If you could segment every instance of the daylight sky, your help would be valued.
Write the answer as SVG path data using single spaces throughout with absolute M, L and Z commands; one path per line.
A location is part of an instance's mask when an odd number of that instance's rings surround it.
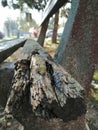
M 10 7 L 4 7 L 6 8 L 2 7 L 1 2 L 0 3 L 0 31 L 3 31 L 4 22 L 9 18 L 12 20 L 16 20 L 18 16 L 19 18 L 20 14 L 20 12 L 17 8 L 17 10 L 11 9 L 8 8 Z M 34 9 L 32 10 L 31 8 L 30 12 L 32 13 L 32 17 L 39 25 L 42 19 L 42 13 L 40 13 L 36 10 Z M 66 5 L 69 7 L 72 5 L 68 4 Z M 61 20 L 63 19 L 59 19 Z M 62 22 L 63 21 L 61 21 L 61 22 Z M 66 22 L 66 21 L 65 20 L 65 22 Z
M 2 7 L 1 2 L 0 3 L 0 31 L 3 31 L 3 26 L 5 19 L 6 21 L 8 17 L 9 18 L 13 20 L 14 20 L 18 19 L 16 18 L 20 16 L 20 12 L 17 8 L 17 10 L 11 9 L 8 8 L 10 7 L 4 7 L 6 8 Z M 41 19 L 41 17 L 40 12 L 39 14 L 37 10 L 33 10 L 32 13 L 33 20 L 34 18 L 36 22 L 39 23 L 40 23 Z
M 3 8 L 0 2 L 0 31 L 4 30 L 3 29 L 3 25 L 4 21 L 8 18 L 13 18 L 15 20 L 19 15 L 19 10 L 17 10 L 13 12 L 13 9 L 10 9 L 7 7 L 4 8 L 4 6 Z

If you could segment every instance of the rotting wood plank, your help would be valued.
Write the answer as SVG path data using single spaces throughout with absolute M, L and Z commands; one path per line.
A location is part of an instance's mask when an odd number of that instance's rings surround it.
M 2 62 L 14 52 L 19 48 L 23 46 L 26 40 L 27 39 L 15 39 L 13 40 L 9 40 L 1 42 L 0 43 L 0 64 Z

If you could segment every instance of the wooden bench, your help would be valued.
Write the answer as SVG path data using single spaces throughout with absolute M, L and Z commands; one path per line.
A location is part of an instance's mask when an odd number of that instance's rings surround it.
M 49 18 L 59 10 L 68 0 L 49 0 L 49 1 L 46 6 L 44 11 L 44 15 L 42 21 L 41 22 L 41 26 L 47 18 Z
M 53 17 L 53 14 L 57 12 L 61 6 L 62 6 L 68 2 L 68 0 L 49 0 L 47 4 L 43 14 L 44 14 L 43 18 L 40 24 L 41 26 L 41 28 L 39 36 L 37 41 L 38 41 L 41 46 L 43 46 L 46 33 L 48 27 L 49 19 L 52 15 Z
M 19 48 L 23 46 L 26 40 L 27 39 L 15 39 L 13 40 L 9 40 L 1 42 L 0 43 L 0 64 L 2 62 L 14 52 Z
M 26 40 L 27 39 L 14 39 L 12 40 L 8 40 L 0 42 L 0 104 L 4 107 L 6 103 L 8 96 L 8 92 L 11 85 L 12 80 L 14 71 L 14 63 L 12 62 L 2 62 L 11 55 L 19 48 L 23 46 Z
M 27 39 L 14 39 L 12 40 L 8 40 L 1 42 L 0 43 L 0 124 L 1 126 L 1 121 L 6 119 L 5 118 L 2 114 L 3 114 L 4 108 L 6 104 L 8 96 L 9 90 L 11 86 L 12 81 L 14 72 L 14 63 L 10 62 L 2 62 L 19 48 L 23 46 L 26 40 Z M 2 128 L 0 126 L 0 129 L 4 130 L 6 125 L 6 129 L 7 130 L 10 128 L 10 130 L 16 129 L 14 130 L 21 130 L 19 129 L 23 130 L 24 129 L 22 125 L 15 119 L 13 117 L 13 121 L 12 119 L 11 123 L 7 122 L 4 122 L 7 124 L 3 124 Z

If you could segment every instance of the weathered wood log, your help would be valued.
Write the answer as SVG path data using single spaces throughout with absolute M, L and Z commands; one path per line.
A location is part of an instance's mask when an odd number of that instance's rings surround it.
M 28 40 L 24 46 L 23 53 L 25 53 L 24 57 L 18 61 L 17 62 L 15 66 L 14 78 L 12 83 L 12 87 L 10 95 L 6 105 L 5 112 L 8 113 L 13 113 L 14 117 L 16 117 L 24 126 L 26 130 L 36 130 L 34 129 L 42 130 L 46 129 L 49 130 L 53 130 L 55 129 L 60 130 L 64 129 L 65 130 L 69 130 L 71 129 L 76 130 L 80 129 L 81 130 L 85 130 L 84 115 L 86 111 L 86 109 L 84 99 L 83 90 L 79 83 L 72 78 L 62 67 L 54 62 L 47 52 L 45 52 L 41 46 L 32 40 Z M 77 124 L 73 125 L 73 121 L 74 119 Z M 69 125 L 65 122 L 68 121 L 70 125 Z M 83 124 L 80 123 L 80 121 L 83 121 Z
M 9 40 L 1 42 L 0 43 L 0 64 L 2 62 L 14 52 L 18 49 L 18 48 L 23 46 L 26 40 L 24 39 L 16 39 L 12 40 Z
M 44 48 L 40 46 L 36 41 L 30 39 L 28 40 L 27 40 L 24 46 L 20 56 L 19 59 L 19 60 L 22 59 L 27 59 L 34 50 L 39 50 L 40 54 L 45 57 L 50 57 L 50 55 L 43 49 Z

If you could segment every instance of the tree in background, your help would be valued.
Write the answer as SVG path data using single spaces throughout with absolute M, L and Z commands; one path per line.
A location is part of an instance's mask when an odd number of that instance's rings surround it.
M 48 0 L 20 0 L 14 1 L 12 0 L 9 4 L 8 0 L 2 0 L 2 2 L 1 2 L 4 7 L 7 6 L 13 7 L 15 9 L 20 9 L 23 13 L 24 11 L 24 6 L 26 3 L 27 7 L 28 8 L 34 9 L 32 8 L 34 8 L 38 10 L 39 11 L 44 10 L 45 7 Z M 47 31 L 48 23 L 46 22 L 43 30 L 43 27 L 40 34 L 42 34 L 43 31 L 45 31 L 43 34 L 43 37 L 42 35 L 40 39 L 40 35 L 38 39 L 38 40 L 40 44 L 44 42 L 45 36 L 46 33 L 45 28 Z M 26 22 L 30 24 L 28 25 L 32 24 L 32 20 L 31 13 L 28 11 L 29 12 L 26 11 L 25 15 L 26 13 Z M 27 10 L 28 10 L 29 9 L 25 9 Z
M 52 39 L 52 43 L 57 43 L 57 33 L 58 29 L 59 17 L 59 9 L 55 14 L 54 23 L 53 32 Z
M 53 32 L 52 39 L 52 43 L 57 43 L 58 30 L 59 26 L 59 20 L 60 18 L 63 19 L 63 26 L 62 24 L 63 28 L 65 24 L 65 17 L 67 19 L 68 18 L 68 14 L 70 9 L 68 6 L 69 3 L 71 3 L 71 1 L 66 1 L 64 5 L 62 6 L 64 7 L 62 7 L 56 12 L 54 18 L 53 16 L 54 21 L 53 24 L 54 22 Z
M 4 25 L 5 29 L 4 27 L 5 33 L 8 37 L 13 36 L 15 36 L 17 33 L 18 26 L 16 21 L 10 20 L 10 18 L 9 18 L 5 21 Z
M 26 10 L 25 14 L 26 14 L 26 18 L 27 24 L 28 22 L 30 26 L 32 23 L 32 19 L 31 14 L 28 10 L 27 12 L 28 8 L 29 8 L 33 9 L 34 8 L 38 10 L 39 11 L 44 10 L 45 7 L 48 1 L 49 0 L 36 0 L 38 1 L 34 0 L 17 0 L 17 2 L 15 1 L 11 1 L 13 2 L 8 3 L 8 0 L 2 0 L 2 4 L 4 7 L 8 5 L 9 6 L 15 8 L 13 9 L 17 9 L 17 8 L 21 10 L 22 11 Z M 49 22 L 49 18 L 47 18 L 43 24 L 41 28 L 41 30 L 37 41 L 38 41 L 41 46 L 45 45 L 44 44 L 45 37 Z M 53 31 L 52 41 L 53 43 L 57 43 L 57 32 L 58 28 L 59 16 L 59 12 L 60 11 L 56 12 L 54 20 L 54 24 Z M 25 9 L 24 10 L 25 6 L 25 3 L 27 6 L 27 8 Z M 67 0 L 66 1 L 65 3 L 70 2 Z M 53 15 L 52 13 L 51 16 Z
M 14 8 L 15 9 L 21 9 L 22 11 L 24 4 L 27 4 L 30 8 L 34 8 L 38 10 L 39 10 L 39 11 L 44 9 L 46 4 L 48 0 L 22 0 L 12 1 L 14 0 L 10 1 L 10 2 L 9 4 L 9 0 L 2 0 L 1 2 L 4 7 L 9 6 Z
M 52 10 L 49 15 L 49 17 L 48 15 L 44 22 L 42 23 L 42 27 L 43 33 L 41 30 L 39 37 L 38 42 L 42 44 L 40 45 L 43 46 L 44 45 L 44 41 L 46 32 L 44 31 L 48 30 L 43 28 L 47 25 L 45 25 L 45 21 L 47 22 L 48 21 L 49 23 L 49 18 L 52 16 L 54 15 L 52 14 L 56 13 L 55 15 L 54 21 L 53 34 L 52 41 L 53 43 L 57 43 L 57 33 L 58 27 L 59 17 L 59 13 L 58 9 L 59 10 L 60 7 L 65 4 L 65 5 L 70 1 L 66 0 L 63 1 L 56 1 L 57 3 L 56 2 L 57 6 L 55 9 L 55 6 L 53 10 L 52 8 Z M 56 12 L 58 11 L 58 12 L 57 14 Z M 44 38 L 43 35 L 44 33 Z M 50 2 L 52 2 L 51 0 Z M 43 36 L 43 40 L 42 39 Z M 50 5 L 51 5 L 51 4 L 50 3 Z M 51 8 L 51 7 L 50 6 L 50 8 Z M 45 15 L 46 15 L 46 14 L 45 13 Z M 48 29 L 48 26 L 47 27 Z
M 52 16 L 49 21 L 48 28 L 48 29 L 52 30 L 53 29 L 53 25 L 54 19 Z
M 47 18 L 44 22 L 41 28 L 41 30 L 37 41 L 42 47 L 44 44 L 44 42 L 46 34 L 47 28 L 48 28 L 49 18 Z
M 70 6 L 66 5 L 68 6 L 64 5 L 60 10 L 60 16 L 59 16 L 62 20 L 63 22 L 61 26 L 63 26 L 64 28 L 66 19 L 68 19 L 69 13 L 71 7 L 71 2 L 68 2 L 69 5 L 70 3 Z
M 11 36 L 15 36 L 19 33 L 22 34 L 24 32 L 28 32 L 28 31 L 32 25 L 36 27 L 38 26 L 35 21 L 35 20 L 32 19 L 32 23 L 31 21 L 29 24 L 25 21 L 23 17 L 18 17 L 17 20 L 11 20 L 9 17 L 4 23 L 4 27 L 5 35 L 9 37 Z
M 30 28 L 31 26 L 32 28 L 32 24 L 34 27 L 38 27 L 38 26 L 35 20 L 33 18 L 31 22 L 27 17 L 27 19 L 29 20 L 25 21 L 24 17 L 18 17 L 17 19 L 18 27 L 22 28 L 20 29 L 24 31 L 28 31 Z M 28 22 L 27 23 L 27 21 L 28 21 Z
M 28 8 L 34 9 L 32 8 L 34 8 L 38 10 L 38 11 L 43 10 L 44 10 L 45 7 L 47 2 L 49 1 L 47 0 L 37 0 L 39 1 L 33 0 L 17 0 L 17 2 L 13 1 L 11 2 L 13 3 L 8 3 L 8 0 L 2 0 L 2 5 L 5 6 L 9 5 L 10 6 L 14 8 L 15 9 L 19 8 L 22 12 L 24 9 L 24 4 L 27 4 Z M 43 24 L 43 27 L 41 27 L 41 31 L 40 33 L 37 41 L 43 46 L 44 44 L 45 37 L 49 22 L 49 18 L 47 18 Z M 53 43 L 57 43 L 57 33 L 58 27 L 59 15 L 59 11 L 55 14 L 54 23 L 53 32 L 52 41 Z M 30 13 L 28 12 L 26 12 L 26 20 L 29 24 L 32 23 L 32 18 Z M 65 3 L 70 2 L 67 0 L 66 1 Z M 53 15 L 52 13 L 51 16 Z
M 3 6 L 4 7 L 9 6 L 11 9 L 13 7 L 15 9 L 20 9 L 22 11 L 26 10 L 27 11 L 28 9 L 29 8 L 33 9 L 34 8 L 38 10 L 39 11 L 44 9 L 46 4 L 48 0 L 36 0 L 38 1 L 34 0 L 21 0 L 13 1 L 13 0 L 9 2 L 9 0 L 2 0 L 1 2 Z M 30 11 L 27 12 L 26 13 L 26 18 L 27 22 L 29 18 L 29 21 L 32 20 L 31 14 L 28 12 Z M 26 4 L 26 8 L 25 6 Z
M 67 20 L 68 17 L 70 8 L 66 6 L 70 3 L 71 3 L 71 1 L 67 1 L 62 8 L 55 13 L 54 22 L 53 32 L 52 39 L 52 43 L 57 43 L 57 36 L 59 25 L 59 19 L 62 18 L 63 18 L 63 28 L 65 24 L 65 17 Z

